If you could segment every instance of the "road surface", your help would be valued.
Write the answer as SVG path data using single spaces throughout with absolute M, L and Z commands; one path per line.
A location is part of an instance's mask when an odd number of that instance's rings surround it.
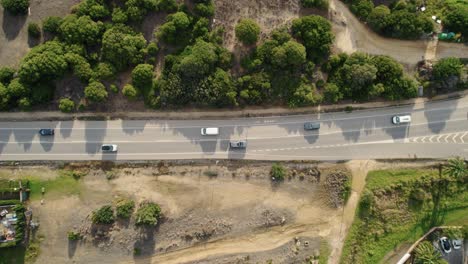
M 360 111 L 349 113 L 330 113 L 263 118 L 249 118 L 225 120 L 180 120 L 176 121 L 158 120 L 127 121 L 123 120 L 103 121 L 23 122 L 0 122 L 0 160 L 128 160 L 195 159 L 203 158 L 218 159 L 300 160 L 334 160 L 396 158 L 445 158 L 453 156 L 468 157 L 468 96 L 460 99 L 418 104 L 409 106 Z M 390 120 L 394 114 L 410 114 L 413 121 L 408 125 L 393 125 Z M 228 148 L 229 140 L 246 139 L 248 143 L 247 150 L 232 150 Z M 303 122 L 317 120 L 321 122 L 321 129 L 317 131 L 303 131 Z M 220 127 L 220 136 L 200 136 L 201 127 Z M 107 143 L 118 144 L 118 152 L 110 154 L 101 153 L 100 146 Z M 39 128 L 55 128 L 55 137 L 38 136 Z

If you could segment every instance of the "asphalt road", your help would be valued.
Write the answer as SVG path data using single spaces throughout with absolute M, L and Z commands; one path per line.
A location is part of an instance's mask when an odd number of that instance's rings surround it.
M 278 117 L 233 119 L 229 120 L 197 120 L 169 121 L 165 120 L 127 121 L 123 120 L 103 121 L 24 122 L 0 122 L 0 160 L 128 160 L 221 158 L 244 159 L 277 160 L 333 160 L 395 158 L 445 158 L 453 156 L 462 156 L 468 159 L 468 98 L 419 104 L 409 106 L 361 111 Z M 409 114 L 413 117 L 410 125 L 393 125 L 390 118 L 396 114 Z M 228 148 L 229 140 L 246 139 L 248 143 L 247 150 L 232 150 Z M 200 131 L 201 127 L 220 127 L 220 136 L 201 136 Z M 304 121 L 321 121 L 321 129 L 317 131 L 303 131 Z M 118 144 L 118 153 L 108 154 L 101 153 L 100 146 L 107 143 Z M 38 135 L 39 128 L 55 128 L 55 136 L 48 137 Z

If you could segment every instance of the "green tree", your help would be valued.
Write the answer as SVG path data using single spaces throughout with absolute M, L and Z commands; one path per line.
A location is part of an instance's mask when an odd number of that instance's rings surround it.
M 295 41 L 290 40 L 282 45 L 273 49 L 272 53 L 272 62 L 276 67 L 281 68 L 288 68 L 292 66 L 295 67 L 302 65 L 306 62 L 306 51 L 305 47 L 301 44 Z
M 18 100 L 18 105 L 20 109 L 24 111 L 28 111 L 31 110 L 31 100 L 29 98 L 23 97 Z
M 11 96 L 9 97 L 15 98 L 17 99 L 22 97 L 26 97 L 29 95 L 30 91 L 29 87 L 25 86 L 20 80 L 21 79 L 16 78 L 11 81 L 7 87 L 8 93 Z
M 59 102 L 59 108 L 61 112 L 68 113 L 73 112 L 75 108 L 75 104 L 71 99 L 67 98 L 61 98 Z
M 224 106 L 236 106 L 237 102 L 236 98 L 237 94 L 232 78 L 229 73 L 219 68 L 217 68 L 214 74 L 209 76 L 201 81 L 197 86 L 194 93 L 194 98 L 198 105 L 209 106 L 223 107 Z
M 458 77 L 460 77 L 462 70 L 463 66 L 459 58 L 449 57 L 441 59 L 434 65 L 433 70 L 433 76 L 435 80 L 443 80 L 453 76 Z
M 238 40 L 247 45 L 255 44 L 258 40 L 258 39 L 260 32 L 260 28 L 259 26 L 254 20 L 250 19 L 241 19 L 235 28 L 235 33 Z
M 303 82 L 300 85 L 294 92 L 290 98 L 288 103 L 289 107 L 296 107 L 311 106 L 319 104 L 321 102 L 322 98 L 317 92 L 314 84 L 308 84 Z
M 273 164 L 270 171 L 270 176 L 271 176 L 273 181 L 283 181 L 286 175 L 286 170 L 284 166 L 282 164 L 278 163 L 273 163 Z
M 216 51 L 216 46 L 213 44 L 200 39 L 192 46 L 187 47 L 184 53 L 189 54 L 182 57 L 178 66 L 178 70 L 182 77 L 189 78 L 199 78 L 207 75 L 213 70 L 218 58 Z
M 69 66 L 73 71 L 73 73 L 83 81 L 86 82 L 93 76 L 93 71 L 90 65 L 87 60 L 83 57 L 77 54 L 73 53 L 68 53 L 64 56 Z
M 152 56 L 156 56 L 158 54 L 159 50 L 158 44 L 154 42 L 152 42 L 148 44 L 147 48 L 148 54 Z
M 101 102 L 107 99 L 108 94 L 104 85 L 101 83 L 97 81 L 93 81 L 86 87 L 84 93 L 86 98 L 90 100 L 92 102 Z
M 332 83 L 327 83 L 325 86 L 323 93 L 325 101 L 331 103 L 335 103 L 342 99 L 343 99 L 343 95 L 339 88 L 336 84 Z
M 67 15 L 63 20 L 59 28 L 60 36 L 64 41 L 70 44 L 85 44 L 90 45 L 97 44 L 101 38 L 103 27 L 103 23 L 99 21 L 100 22 L 95 22 L 88 16 L 83 16 L 79 17 L 75 15 Z
M 356 0 L 351 6 L 351 11 L 357 15 L 360 18 L 364 20 L 366 20 L 369 15 L 373 10 L 374 9 L 374 5 L 372 1 L 370 0 Z
M 158 9 L 161 11 L 168 12 L 166 13 L 171 13 L 177 10 L 177 2 L 174 0 L 159 0 L 158 5 Z
M 113 210 L 111 205 L 107 205 L 103 206 L 97 210 L 93 211 L 92 216 L 92 222 L 95 224 L 109 224 L 113 223 L 115 219 L 114 214 L 114 210 Z
M 436 250 L 430 241 L 423 241 L 416 247 L 415 252 L 415 264 L 446 264 L 447 262 L 443 259 L 442 258 L 440 251 Z
M 356 100 L 361 100 L 369 98 L 369 93 L 372 87 L 373 82 L 376 78 L 377 68 L 370 64 L 364 63 L 366 64 L 352 64 L 346 65 L 341 68 L 342 74 L 342 84 L 345 88 L 345 93 L 352 98 Z
M 6 66 L 1 68 L 0 69 L 0 83 L 5 84 L 3 85 L 8 85 L 13 78 L 15 73 L 15 71 L 13 68 Z
M 187 36 L 189 32 L 189 28 L 191 23 L 191 19 L 186 13 L 182 12 L 177 12 L 167 17 L 166 23 L 165 23 L 159 27 L 155 34 L 156 37 L 166 43 L 173 44 L 181 44 L 186 42 Z
M 459 179 L 463 179 L 464 177 L 468 176 L 468 166 L 465 160 L 460 157 L 456 157 L 448 160 L 448 164 L 446 166 L 445 164 L 444 172 L 450 176 L 451 177 Z
M 382 55 L 372 56 L 371 62 L 377 69 L 376 77 L 376 81 L 383 83 L 390 83 L 396 79 L 400 79 L 403 75 L 403 68 L 401 64 L 400 64 L 394 59 L 388 56 Z
M 423 33 L 428 33 L 433 30 L 433 26 L 432 22 L 429 18 L 422 14 L 415 14 L 404 9 L 405 10 L 397 10 L 392 12 L 386 19 L 386 26 L 383 32 L 385 35 L 397 38 L 408 39 L 416 39 L 420 37 Z
M 382 32 L 382 30 L 386 28 L 387 23 L 386 18 L 390 15 L 391 11 L 390 10 L 387 6 L 383 5 L 379 5 L 373 9 L 367 17 L 367 21 L 368 25 L 375 31 L 378 32 Z
M 464 37 L 468 36 L 468 8 L 465 2 L 465 6 L 459 5 L 455 8 L 450 8 L 450 10 L 448 11 L 444 21 L 444 28 L 449 29 L 447 30 L 459 33 L 461 33 Z
M 262 72 L 260 73 L 255 73 L 250 75 L 246 75 L 241 77 L 237 80 L 238 89 L 240 90 L 240 97 L 244 103 L 252 105 L 256 105 L 264 103 L 271 99 L 272 95 L 272 86 L 269 77 L 267 73 Z
M 57 34 L 59 31 L 60 26 L 62 22 L 62 17 L 50 16 L 45 19 L 44 19 L 42 23 L 44 32 L 48 32 L 50 33 Z
M 138 91 L 134 86 L 130 84 L 126 84 L 123 88 L 122 91 L 123 95 L 127 97 L 127 98 L 131 100 L 135 100 L 138 96 L 139 95 Z
M 98 63 L 94 70 L 94 72 L 96 79 L 103 80 L 108 80 L 112 79 L 115 75 L 115 69 L 112 65 L 112 64 L 104 62 L 100 62 L 102 63 Z
M 313 58 L 320 58 L 329 54 L 332 43 L 334 39 L 334 36 L 331 30 L 331 25 L 329 21 L 324 18 L 319 16 L 312 15 L 310 16 L 305 16 L 298 19 L 293 20 L 292 29 L 293 35 L 300 40 L 301 40 L 306 48 L 308 57 Z
M 7 110 L 10 102 L 10 95 L 9 95 L 7 87 L 5 87 L 1 82 L 0 85 L 0 110 Z
M 156 226 L 161 215 L 161 210 L 158 204 L 157 204 L 150 202 L 144 202 L 142 203 L 141 203 L 138 209 L 135 217 L 136 219 L 136 225 L 141 225 Z
M 138 64 L 134 69 L 131 74 L 132 78 L 132 84 L 137 88 L 141 90 L 145 90 L 152 85 L 153 75 L 154 69 L 153 65 L 147 64 Z
M 75 7 L 77 16 L 88 16 L 92 18 L 94 20 L 101 20 L 109 16 L 110 12 L 108 8 L 102 3 L 105 1 L 99 0 L 84 0 L 79 4 Z
M 128 17 L 126 12 L 125 11 L 118 7 L 117 7 L 113 9 L 112 14 L 112 22 L 115 23 L 120 23 L 124 24 L 128 21 Z
M 28 11 L 29 4 L 29 0 L 1 0 L 1 5 L 2 3 L 3 8 L 9 12 L 14 15 L 26 14 Z
M 28 25 L 28 33 L 30 37 L 35 38 L 40 38 L 41 34 L 41 30 L 38 24 L 33 22 L 30 22 Z
M 102 43 L 102 55 L 104 60 L 110 63 L 118 70 L 122 70 L 132 64 L 136 64 L 142 62 L 145 54 L 146 41 L 141 33 L 136 33 L 128 27 L 121 26 L 119 27 L 113 27 L 109 29 L 104 33 Z

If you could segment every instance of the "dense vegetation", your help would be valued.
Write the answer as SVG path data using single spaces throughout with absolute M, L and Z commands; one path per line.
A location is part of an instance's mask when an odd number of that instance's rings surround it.
M 446 224 L 459 225 L 467 223 L 468 209 L 468 167 L 463 159 L 453 159 L 444 165 L 441 176 L 436 168 L 428 169 L 406 169 L 373 171 L 367 176 L 365 189 L 362 194 L 353 224 L 348 234 L 342 256 L 341 263 L 379 263 L 388 252 L 404 242 L 412 242 L 416 240 L 433 226 Z
M 1 0 L 1 4 L 5 10 L 6 10 L 12 14 L 15 15 L 23 15 L 27 13 L 28 11 L 29 4 L 29 0 Z
M 148 107 L 157 109 L 161 108 L 190 106 L 209 107 L 227 107 L 281 104 L 293 107 L 317 105 L 323 101 L 333 103 L 343 99 L 366 100 L 382 97 L 393 100 L 414 97 L 416 84 L 404 75 L 401 66 L 392 59 L 381 56 L 369 56 L 362 54 L 328 56 L 334 39 L 329 21 L 319 16 L 305 16 L 294 20 L 290 28 L 275 29 L 266 40 L 259 40 L 260 28 L 254 20 L 241 19 L 235 29 L 238 40 L 246 45 L 250 52 L 241 59 L 241 71 L 231 71 L 234 65 L 233 56 L 223 45 L 223 28 L 211 28 L 210 20 L 214 13 L 214 6 L 212 0 L 192 0 L 193 5 L 177 5 L 174 0 L 125 0 L 122 5 L 115 5 L 114 1 L 94 0 L 85 0 L 72 8 L 72 13 L 64 18 L 48 17 L 41 24 L 46 42 L 35 47 L 22 59 L 17 71 L 9 68 L 0 68 L 0 110 L 20 109 L 28 110 L 56 99 L 57 107 L 64 113 L 104 105 L 112 93 L 121 93 L 130 100 L 143 100 Z M 141 24 L 146 15 L 155 12 L 163 12 L 168 14 L 163 24 L 156 29 L 151 40 L 147 40 L 140 31 Z M 71 91 L 58 91 L 55 86 L 62 78 L 76 78 L 82 83 Z M 120 83 L 117 79 L 120 73 L 131 71 L 131 83 Z M 163 59 L 161 73 L 156 76 L 156 57 Z M 303 1 L 304 5 L 322 5 L 323 1 Z M 33 25 L 30 32 L 31 36 L 37 36 L 38 25 Z

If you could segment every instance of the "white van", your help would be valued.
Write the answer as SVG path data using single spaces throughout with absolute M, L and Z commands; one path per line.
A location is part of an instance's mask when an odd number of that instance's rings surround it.
M 201 135 L 208 136 L 214 136 L 219 134 L 219 128 L 215 127 L 210 127 L 212 128 L 202 128 L 201 131 Z
M 411 121 L 411 116 L 409 115 L 404 115 L 400 116 L 393 116 L 392 118 L 392 122 L 393 124 L 397 124 L 410 123 Z

